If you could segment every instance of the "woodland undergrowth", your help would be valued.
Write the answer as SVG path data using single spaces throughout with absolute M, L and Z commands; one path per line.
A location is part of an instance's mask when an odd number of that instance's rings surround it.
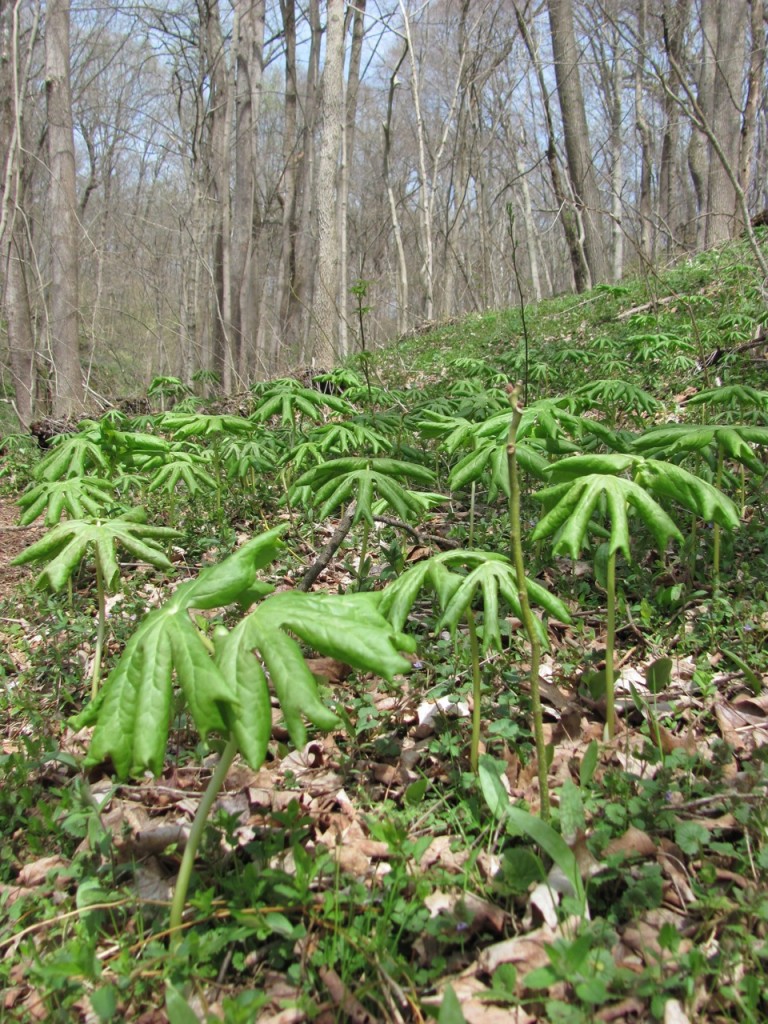
M 238 404 L 200 399 L 174 377 L 153 380 L 142 416 L 113 411 L 80 423 L 42 449 L 30 438 L 8 433 L 2 440 L 2 525 L 0 873 L 0 1020 L 167 1022 L 421 1022 L 761 1021 L 767 1018 L 768 526 L 764 488 L 768 439 L 768 307 L 750 252 L 737 244 L 683 262 L 664 273 L 516 310 L 478 314 L 359 356 L 308 386 L 292 377 L 256 384 Z

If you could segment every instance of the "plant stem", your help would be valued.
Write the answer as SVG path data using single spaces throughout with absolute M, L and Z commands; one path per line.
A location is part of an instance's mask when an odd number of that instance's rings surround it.
M 228 740 L 217 766 L 200 801 L 185 848 L 175 886 L 169 921 L 170 937 L 170 945 L 172 952 L 180 943 L 182 919 L 195 859 L 212 806 L 222 787 L 238 749 L 236 738 L 232 736 Z
M 470 650 L 472 666 L 473 698 L 472 727 L 470 753 L 470 762 L 471 770 L 474 774 L 478 774 L 479 758 L 479 750 L 481 726 L 481 678 L 479 649 L 474 612 L 469 607 L 466 612 L 469 631 Z
M 476 482 L 474 479 L 471 484 L 470 518 L 469 519 L 469 534 L 468 545 L 471 549 L 474 545 L 475 517 L 476 495 Z
M 367 557 L 368 542 L 369 538 L 370 526 L 366 518 L 363 523 L 363 530 L 362 535 L 360 556 L 358 565 L 357 584 L 358 591 L 362 590 L 363 582 L 365 578 L 365 561 Z
M 615 641 L 616 586 L 615 588 L 616 551 L 612 551 L 609 556 L 607 568 L 607 612 L 606 635 L 605 684 L 606 708 L 606 730 L 608 738 L 613 739 L 615 732 L 614 658 Z
M 719 524 L 715 521 L 713 524 L 713 590 L 717 591 L 719 587 L 721 537 Z M 724 450 L 722 445 L 718 443 L 715 486 L 720 490 L 722 489 L 722 483 L 724 460 Z
M 524 561 L 521 536 L 520 491 L 516 454 L 516 444 L 517 432 L 524 409 L 519 402 L 520 384 L 509 389 L 509 399 L 513 409 L 513 414 L 508 433 L 507 452 L 510 493 L 510 530 L 512 553 L 517 581 L 518 596 L 523 624 L 529 641 L 531 651 L 530 684 L 534 732 L 542 818 L 547 821 L 550 816 L 550 799 L 548 785 L 548 756 L 543 730 L 543 718 L 539 682 L 539 670 L 541 654 L 541 645 L 535 628 L 526 586 Z
M 103 575 L 98 557 L 96 563 L 97 598 L 98 606 L 98 618 L 96 642 L 91 680 L 91 699 L 96 700 L 100 683 L 102 657 L 106 628 L 106 599 Z

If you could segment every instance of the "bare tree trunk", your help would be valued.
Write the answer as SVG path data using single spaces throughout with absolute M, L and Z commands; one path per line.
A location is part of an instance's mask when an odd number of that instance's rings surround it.
M 400 3 L 411 73 L 411 83 L 418 154 L 418 177 L 419 181 L 418 206 L 421 248 L 421 274 L 424 296 L 424 318 L 431 320 L 434 314 L 434 261 L 431 210 L 431 198 L 429 194 L 429 179 L 427 173 L 425 130 L 421 104 L 419 76 L 411 34 L 410 17 L 403 0 Z
M 319 64 L 322 33 L 319 0 L 309 0 L 310 51 L 302 104 L 303 122 L 298 123 L 299 87 L 296 57 L 296 14 L 293 0 L 280 0 L 286 53 L 286 83 L 284 140 L 283 213 L 280 282 L 280 351 L 274 351 L 274 365 L 284 365 L 291 359 L 305 361 L 313 284 L 312 194 L 315 171 L 315 132 L 318 103 Z
M 46 11 L 45 40 L 48 137 L 49 203 L 51 230 L 51 276 L 49 310 L 50 351 L 53 363 L 54 383 L 51 412 L 56 416 L 72 417 L 81 413 L 85 405 L 79 354 L 78 309 L 78 230 L 74 142 L 70 82 L 69 0 L 49 0 Z
M 409 287 L 408 268 L 402 235 L 397 203 L 390 173 L 390 159 L 393 125 L 394 94 L 398 83 L 397 76 L 407 55 L 408 47 L 406 43 L 396 66 L 390 78 L 386 119 L 383 125 L 383 176 L 387 193 L 393 234 L 395 241 L 397 256 L 397 273 L 396 282 L 397 304 L 397 331 L 400 336 L 404 335 L 409 327 L 410 314 L 409 307 Z
M 741 134 L 741 103 L 748 8 L 748 0 L 717 0 L 717 37 L 716 70 L 711 127 L 721 146 L 727 163 L 736 172 L 739 164 L 739 146 Z M 710 147 L 707 188 L 708 208 L 706 244 L 710 246 L 734 238 L 745 226 L 740 214 L 736 190 L 724 163 Z
M 349 290 L 348 218 L 350 165 L 354 155 L 358 98 L 366 0 L 357 0 L 352 19 L 352 34 L 347 81 L 345 114 L 343 128 L 341 163 L 339 169 L 339 290 L 341 313 L 339 324 L 339 355 L 346 356 L 349 352 L 347 301 Z
M 680 107 L 677 95 L 679 87 L 674 74 L 660 76 L 664 90 L 664 135 L 662 141 L 662 154 L 658 174 L 658 218 L 665 235 L 667 252 L 672 253 L 683 246 L 692 242 L 691 234 L 694 229 L 686 212 L 687 200 L 690 189 L 686 187 L 680 164 Z M 670 68 L 681 67 L 683 60 L 683 48 L 690 0 L 664 0 L 663 20 L 665 49 Z
M 747 91 L 743 117 L 740 145 L 738 174 L 739 184 L 745 195 L 749 198 L 755 174 L 755 143 L 757 128 L 757 118 L 766 66 L 766 50 L 765 7 L 764 0 L 750 0 L 750 32 L 749 61 L 747 81 Z
M 639 247 L 642 260 L 647 264 L 653 260 L 652 203 L 652 169 L 653 152 L 651 132 L 646 113 L 643 74 L 647 37 L 647 0 L 638 0 L 637 9 L 637 51 L 635 55 L 634 90 L 635 116 L 635 126 L 640 146 L 640 172 L 638 214 L 639 218 Z
M 340 316 L 338 288 L 339 284 L 339 243 L 336 210 L 339 155 L 344 113 L 344 0 L 327 0 L 326 54 L 322 83 L 322 128 L 317 181 L 318 253 L 315 298 L 312 354 L 315 364 L 323 369 L 333 367 L 338 354 L 338 331 Z
M 230 174 L 230 84 L 222 33 L 218 0 L 198 0 L 201 54 L 209 82 L 209 93 L 206 117 L 208 122 L 206 154 L 208 162 L 206 172 L 211 238 L 211 270 L 215 301 L 212 342 L 213 368 L 219 376 L 225 394 L 232 388 L 232 338 L 231 241 Z
M 0 167 L 0 245 L 4 285 L 3 304 L 8 338 L 10 372 L 14 387 L 15 409 L 22 427 L 28 427 L 35 417 L 35 342 L 26 274 L 26 250 L 23 223 L 23 176 L 20 164 L 22 159 L 22 96 L 26 75 L 20 65 L 20 44 L 16 13 L 10 0 L 0 0 L 0 150 L 4 155 L 4 162 Z
M 539 268 L 539 261 L 536 246 L 536 230 L 533 218 L 533 213 L 527 174 L 520 163 L 519 150 L 514 149 L 514 166 L 515 176 L 519 179 L 522 202 L 523 223 L 525 236 L 525 242 L 533 290 L 533 297 L 537 302 L 541 300 L 542 296 Z
M 548 91 L 544 78 L 542 65 L 524 15 L 516 4 L 515 13 L 518 28 L 535 69 L 545 116 L 547 135 L 547 145 L 546 156 L 553 189 L 560 212 L 560 217 L 566 239 L 576 290 L 581 292 L 590 288 L 590 274 L 579 229 L 579 221 L 573 206 L 573 201 L 562 179 L 558 159 L 554 123 Z
M 298 165 L 302 157 L 297 137 L 297 123 L 298 89 L 296 59 L 296 30 L 295 7 L 293 0 L 280 0 L 285 54 L 285 90 L 283 121 L 283 164 L 282 183 L 279 195 L 282 217 L 280 261 L 278 269 L 277 300 L 279 304 L 279 331 L 274 343 L 267 355 L 267 366 L 271 371 L 277 367 L 279 355 L 277 336 L 290 340 L 295 331 L 292 325 L 295 320 L 296 297 L 297 173 Z
M 602 206 L 594 166 L 592 161 L 583 95 L 579 75 L 579 54 L 576 46 L 572 4 L 572 0 L 548 0 L 548 9 L 558 95 L 561 109 L 569 176 L 577 207 L 582 219 L 584 235 L 584 247 L 592 285 L 605 281 L 608 275 L 604 241 L 602 237 Z
M 231 268 L 233 361 L 240 379 L 247 379 L 254 356 L 260 294 L 254 274 L 254 237 L 261 219 L 256 192 L 256 175 L 258 160 L 256 131 L 259 120 L 262 80 L 265 15 L 265 0 L 235 0 L 235 17 L 237 51 L 233 62 L 236 76 L 235 113 L 235 180 L 232 204 L 232 249 Z

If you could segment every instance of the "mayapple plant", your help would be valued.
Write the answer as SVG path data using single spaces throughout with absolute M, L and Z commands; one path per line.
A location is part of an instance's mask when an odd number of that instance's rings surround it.
M 751 446 L 768 446 L 768 427 L 730 424 L 673 424 L 651 429 L 635 440 L 633 450 L 644 455 L 652 455 L 654 459 L 671 459 L 687 453 L 713 455 L 715 463 L 715 486 L 719 491 L 723 484 L 725 459 L 737 463 L 741 469 L 740 501 L 743 515 L 745 500 L 745 468 L 760 475 L 764 474 L 764 466 Z M 720 529 L 722 524 L 715 517 L 713 533 L 713 577 L 717 586 L 720 572 Z M 733 393 L 734 389 L 721 389 Z
M 483 610 L 483 650 L 501 650 L 500 605 L 504 602 L 516 616 L 523 619 L 520 578 L 514 565 L 502 554 L 477 550 L 459 549 L 439 553 L 407 570 L 384 590 L 379 609 L 399 631 L 403 628 L 409 612 L 420 593 L 427 588 L 435 592 L 441 613 L 435 629 L 448 628 L 454 635 L 462 619 L 467 623 L 472 667 L 473 711 L 470 763 L 473 772 L 477 773 L 479 753 L 481 714 L 481 692 L 480 651 L 474 607 L 479 602 Z M 560 621 L 567 623 L 572 620 L 567 608 L 562 601 L 537 582 L 524 578 L 525 599 L 534 602 Z M 532 617 L 532 626 L 539 645 L 547 643 L 546 629 L 539 618 Z M 546 781 L 541 789 L 542 809 L 548 808 Z M 546 774 L 546 757 L 543 749 L 539 751 L 540 764 Z
M 298 478 L 289 492 L 289 501 L 307 497 L 311 504 L 319 507 L 319 518 L 325 518 L 341 505 L 355 501 L 355 509 L 352 525 L 363 522 L 363 532 L 359 564 L 358 585 L 363 583 L 370 531 L 374 521 L 374 500 L 378 498 L 405 522 L 421 517 L 435 503 L 445 501 L 444 496 L 409 488 L 404 484 L 411 482 L 427 485 L 434 482 L 435 474 L 425 467 L 404 461 L 387 458 L 369 458 L 351 456 L 324 462 L 309 469 Z
M 106 593 L 115 589 L 120 576 L 120 569 L 116 556 L 116 548 L 120 546 L 139 559 L 161 569 L 170 569 L 172 566 L 159 542 L 178 538 L 179 532 L 170 528 L 146 524 L 146 512 L 139 507 L 112 518 L 95 518 L 66 520 L 53 527 L 46 535 L 26 549 L 12 561 L 15 566 L 42 561 L 45 565 L 38 581 L 49 586 L 56 593 L 62 590 L 87 556 L 92 553 L 96 572 L 98 616 L 97 635 L 91 680 L 92 699 L 96 697 L 100 681 L 102 656 L 106 631 Z
M 280 554 L 282 526 L 256 536 L 219 564 L 201 571 L 197 578 L 179 586 L 165 604 L 149 613 L 136 629 L 98 698 L 77 720 L 78 727 L 96 722 L 85 766 L 110 760 L 121 779 L 148 769 L 156 775 L 162 772 L 172 712 L 174 681 L 202 739 L 214 731 L 226 740 L 220 759 L 199 806 L 183 856 L 171 910 L 170 927 L 177 942 L 195 857 L 211 807 L 238 752 L 253 770 L 265 761 L 272 726 L 271 683 L 279 702 L 290 737 L 299 748 L 306 742 L 306 719 L 325 731 L 341 725 L 337 716 L 319 698 L 316 681 L 304 659 L 299 640 L 321 654 L 337 658 L 357 668 L 390 679 L 412 668 L 404 653 L 416 649 L 413 640 L 394 629 L 378 610 L 380 595 L 370 593 L 338 595 L 287 591 L 271 595 L 272 587 L 257 580 L 257 572 Z M 221 608 L 235 603 L 249 610 L 231 630 L 218 626 L 212 641 L 195 627 L 189 611 Z
M 608 542 L 605 694 L 608 737 L 614 736 L 614 667 L 616 588 L 616 558 L 619 550 L 631 561 L 629 514 L 630 508 L 649 531 L 660 554 L 664 553 L 671 540 L 682 542 L 683 538 L 676 524 L 657 498 L 671 500 L 706 520 L 715 522 L 732 529 L 740 522 L 737 511 L 729 499 L 709 483 L 673 464 L 629 454 L 605 454 L 580 456 L 564 459 L 550 467 L 548 474 L 555 484 L 535 495 L 545 505 L 546 513 L 533 531 L 532 540 L 537 541 L 555 535 L 554 552 L 578 558 L 595 516 L 607 516 L 611 522 Z M 626 471 L 632 471 L 632 479 L 621 476 Z

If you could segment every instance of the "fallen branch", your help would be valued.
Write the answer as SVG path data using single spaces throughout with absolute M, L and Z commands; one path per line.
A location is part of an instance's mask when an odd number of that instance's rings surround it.
M 355 503 L 353 502 L 349 507 L 346 514 L 341 520 L 336 530 L 324 548 L 306 572 L 296 590 L 307 592 L 313 584 L 329 564 L 335 553 L 347 535 L 351 527 L 355 512 Z

